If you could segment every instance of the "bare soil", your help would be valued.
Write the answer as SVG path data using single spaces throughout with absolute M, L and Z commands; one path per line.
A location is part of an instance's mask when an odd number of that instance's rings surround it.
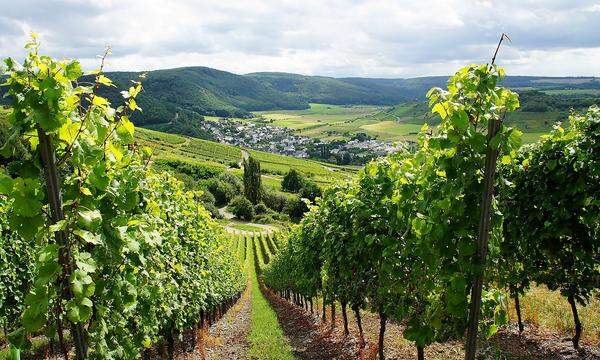
M 294 353 L 299 359 L 308 360 L 323 360 L 327 359 L 336 360 L 352 360 L 357 358 L 355 348 L 352 343 L 344 339 L 333 336 L 320 324 L 320 320 L 315 316 L 308 313 L 272 292 L 263 288 L 263 293 L 276 313 L 278 320 L 282 327 L 285 335 L 290 340 Z
M 315 313 L 313 314 L 266 290 L 265 294 L 276 312 L 286 334 L 290 339 L 299 358 L 304 359 L 350 359 L 373 360 L 377 358 L 377 343 L 379 331 L 379 318 L 377 314 L 361 310 L 361 314 L 366 343 L 364 350 L 359 348 L 358 330 L 353 312 L 348 309 L 349 336 L 344 336 L 340 306 L 336 310 L 336 325 L 331 331 L 330 307 L 327 307 L 326 323 L 320 320 L 321 306 L 315 306 Z M 527 326 L 523 333 L 519 334 L 515 323 L 503 328 L 489 340 L 479 345 L 482 350 L 479 359 L 531 360 L 536 359 L 561 360 L 600 360 L 600 347 L 582 342 L 580 350 L 574 350 L 570 337 L 566 333 L 562 335 L 533 326 Z M 384 343 L 385 359 L 402 360 L 417 359 L 416 349 L 413 344 L 403 338 L 403 324 L 387 322 Z M 446 343 L 432 344 L 425 349 L 425 359 L 461 360 L 465 358 L 462 341 L 451 341 Z

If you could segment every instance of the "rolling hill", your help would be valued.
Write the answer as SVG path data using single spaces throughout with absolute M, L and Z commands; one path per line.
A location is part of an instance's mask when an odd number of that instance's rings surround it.
M 340 105 L 378 105 L 393 106 L 398 104 L 424 100 L 426 92 L 433 86 L 444 86 L 447 76 L 422 77 L 403 79 L 363 78 L 356 77 L 340 78 L 283 73 L 263 72 L 240 75 L 206 67 L 185 67 L 172 69 L 148 71 L 143 82 L 144 92 L 138 96 L 138 102 L 143 111 L 132 118 L 137 125 L 150 126 L 161 124 L 160 130 L 207 138 L 195 125 L 202 115 L 225 117 L 253 117 L 252 111 L 277 110 L 298 110 L 309 109 L 311 103 L 320 103 Z M 600 93 L 600 79 L 592 77 L 554 77 L 510 76 L 504 79 L 504 85 L 521 91 L 540 90 L 549 95 L 569 96 L 586 94 L 597 99 Z M 130 81 L 139 78 L 141 72 L 108 72 L 108 76 L 115 82 L 116 88 L 102 88 L 100 92 L 114 104 L 120 103 L 120 91 L 129 87 Z M 9 99 L 1 97 L 6 89 L 0 86 L 0 104 L 7 104 Z

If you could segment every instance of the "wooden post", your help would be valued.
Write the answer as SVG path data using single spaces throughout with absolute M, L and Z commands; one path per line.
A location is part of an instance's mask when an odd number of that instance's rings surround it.
M 54 150 L 52 142 L 52 138 L 45 133 L 42 128 L 38 125 L 37 129 L 39 141 L 39 148 L 41 160 L 43 166 L 48 199 L 51 212 L 51 221 L 53 225 L 62 220 L 66 220 L 63 212 L 61 190 Z M 63 230 L 55 232 L 56 243 L 59 247 L 59 263 L 63 270 L 60 276 L 61 280 L 61 296 L 67 301 L 73 297 L 70 288 L 69 279 L 72 269 L 72 261 L 70 248 L 68 246 L 65 232 Z M 81 360 L 87 358 L 87 353 L 86 334 L 82 323 L 71 323 L 71 333 L 76 352 L 76 358 Z
M 487 144 L 483 183 L 484 189 L 483 188 L 478 234 L 476 253 L 477 262 L 480 267 L 476 274 L 471 292 L 471 302 L 469 312 L 469 320 L 467 332 L 467 340 L 465 346 L 465 360 L 474 360 L 476 353 L 478 324 L 481 307 L 481 298 L 483 283 L 484 270 L 488 247 L 490 221 L 491 219 L 491 202 L 493 194 L 493 182 L 496 169 L 496 165 L 498 154 L 498 149 L 490 146 L 490 142 L 497 134 L 501 126 L 501 119 L 490 118 L 488 121 Z M 502 33 L 498 44 L 493 55 L 490 65 L 491 69 L 494 65 L 498 52 L 502 43 L 505 38 L 510 40 L 506 34 Z
M 496 135 L 500 128 L 501 124 L 501 120 L 497 119 L 489 119 L 488 124 L 486 159 L 485 163 L 483 189 L 476 254 L 478 265 L 477 273 L 473 282 L 473 286 L 471 292 L 471 305 L 470 305 L 465 356 L 465 360 L 474 360 L 476 353 L 476 345 L 479 319 L 481 307 L 481 299 L 483 284 L 484 270 L 488 248 L 489 232 L 493 191 L 494 179 L 498 154 L 498 150 L 489 145 L 492 138 Z

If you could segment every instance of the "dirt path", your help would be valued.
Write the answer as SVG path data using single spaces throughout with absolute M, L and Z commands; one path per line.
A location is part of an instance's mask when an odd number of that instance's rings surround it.
M 246 291 L 240 300 L 222 319 L 209 329 L 208 335 L 206 339 L 206 359 L 212 359 L 216 360 L 225 359 L 248 359 L 246 354 L 250 346 L 247 338 L 251 325 L 251 294 L 249 290 Z
M 328 359 L 335 360 L 357 359 L 353 341 L 342 341 L 329 335 L 323 327 L 319 326 L 319 318 L 313 317 L 270 291 L 264 289 L 263 293 L 276 313 L 278 320 L 282 327 L 287 338 L 289 339 L 295 354 L 299 359 L 322 360 Z
M 198 336 L 199 343 L 203 344 L 203 346 L 197 346 L 196 349 L 191 349 L 194 342 L 191 332 L 184 334 L 182 341 L 176 341 L 175 354 L 175 360 L 224 360 L 233 359 L 248 360 L 247 351 L 250 346 L 246 339 L 250 328 L 251 296 L 251 292 L 248 288 L 235 305 L 218 321 L 207 330 L 202 330 Z M 162 359 L 165 357 L 160 355 L 158 351 L 150 358 L 155 359 Z
M 491 338 L 491 342 L 514 355 L 524 358 L 530 359 L 567 360 L 577 359 L 594 360 L 600 360 L 600 347 L 592 346 L 585 344 L 581 344 L 579 351 L 574 349 L 570 337 L 547 331 L 534 325 L 527 324 L 523 333 L 519 334 L 517 324 L 510 324 L 504 328 Z

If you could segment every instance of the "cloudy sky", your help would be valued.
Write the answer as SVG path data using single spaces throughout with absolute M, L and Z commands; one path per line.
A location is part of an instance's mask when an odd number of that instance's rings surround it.
M 511 75 L 587 76 L 600 74 L 600 1 L 558 0 L 508 0 L 488 1 L 418 0 L 412 1 L 394 0 L 148 0 L 0 0 L 0 57 L 23 57 L 22 47 L 30 30 L 40 33 L 44 52 L 57 57 L 80 58 L 87 68 L 93 68 L 98 62 L 97 57 L 109 43 L 113 50 L 108 66 L 108 70 L 145 70 L 200 65 L 241 73 L 260 71 L 284 71 L 311 75 L 389 77 L 406 77 L 449 74 L 463 64 L 488 61 L 501 32 L 507 33 L 513 41 L 501 50 L 499 61 Z

